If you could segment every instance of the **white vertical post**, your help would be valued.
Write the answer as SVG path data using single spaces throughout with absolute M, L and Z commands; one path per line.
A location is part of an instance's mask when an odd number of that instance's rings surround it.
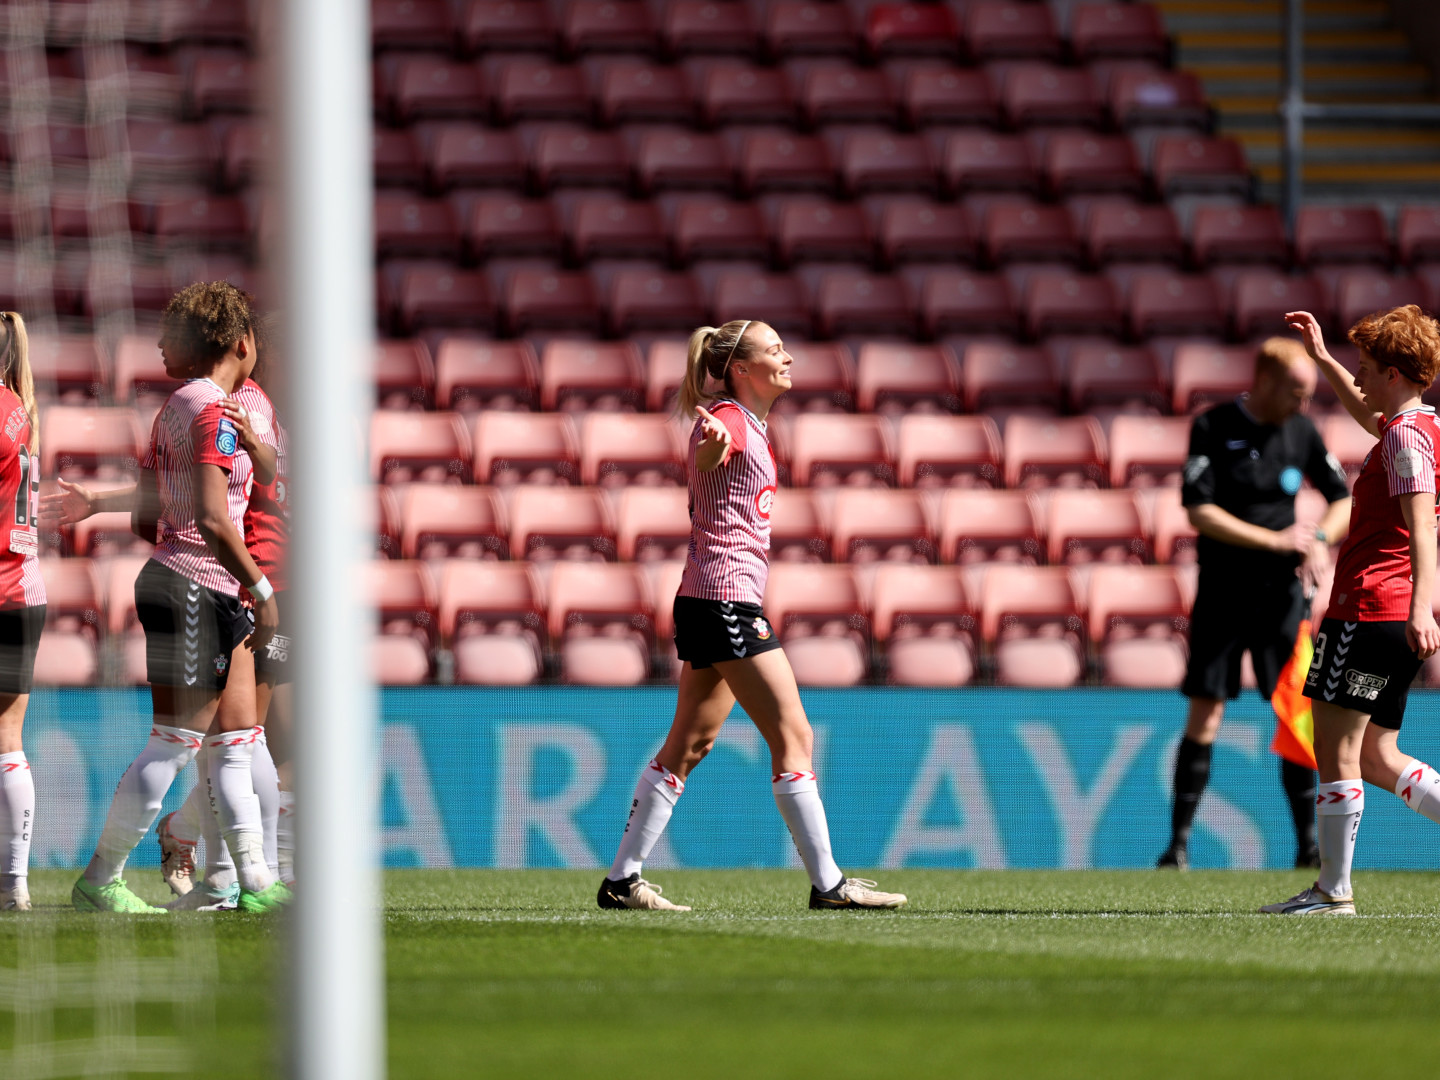
M 291 1074 L 301 1080 L 381 1080 L 385 1074 L 382 914 L 376 803 L 377 702 L 366 663 L 372 614 L 360 584 L 373 528 L 365 478 L 374 345 L 373 250 L 369 4 L 350 0 L 277 0 L 273 38 L 283 234 L 278 241 L 290 387 L 291 472 L 296 493 L 291 551 L 296 649 L 297 898 L 292 927 Z

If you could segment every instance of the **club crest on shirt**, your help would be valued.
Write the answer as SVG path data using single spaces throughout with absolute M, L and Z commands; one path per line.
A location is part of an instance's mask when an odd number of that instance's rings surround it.
M 762 641 L 769 639 L 772 632 L 770 627 L 766 620 L 762 617 L 755 617 L 753 624 L 758 639 Z
M 222 418 L 218 424 L 215 440 L 215 447 L 218 452 L 227 456 L 234 455 L 237 451 L 239 443 L 238 431 L 233 422 L 226 418 Z
M 230 662 L 229 656 L 222 654 L 217 654 L 214 660 L 214 669 L 217 676 L 225 674 Z
M 756 509 L 760 516 L 767 519 L 771 516 L 776 489 L 772 486 L 767 486 L 756 495 Z

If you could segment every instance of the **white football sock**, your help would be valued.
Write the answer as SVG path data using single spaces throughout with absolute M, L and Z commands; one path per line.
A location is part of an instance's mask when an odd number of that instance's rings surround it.
M 827 821 L 815 773 L 807 771 L 776 774 L 772 780 L 772 790 L 781 815 L 787 825 L 814 887 L 822 892 L 832 889 L 841 883 L 844 876 L 833 859 Z
M 179 773 L 195 756 L 203 739 L 197 732 L 154 724 L 146 746 L 122 776 L 112 800 L 94 855 L 85 872 L 86 879 L 96 885 L 108 884 L 119 878 L 130 853 L 138 845 L 155 821 L 165 795 Z
M 645 860 L 663 832 L 684 789 L 684 781 L 653 759 L 637 781 L 630 814 L 613 864 L 608 876 L 609 880 L 618 881 L 640 872 Z
M 203 840 L 203 861 L 198 846 L 195 857 L 197 866 L 203 867 L 203 876 L 206 887 L 215 890 L 225 890 L 235 883 L 236 877 L 233 861 L 222 837 L 216 813 L 211 804 L 207 777 L 211 752 L 208 746 L 203 745 L 195 759 L 200 780 L 192 787 L 183 804 L 170 820 L 169 827 L 171 835 L 181 842 L 194 845 Z
M 209 752 L 207 776 L 209 794 L 242 888 L 252 892 L 262 892 L 276 881 L 265 860 L 263 832 L 259 801 L 254 790 L 251 770 L 258 728 L 209 736 L 205 742 Z
M 1440 824 L 1440 774 L 1427 764 L 1416 759 L 1411 759 L 1402 770 L 1394 792 L 1404 800 L 1409 808 Z
M 204 780 L 207 752 L 203 746 L 195 758 L 199 778 L 190 790 L 181 806 L 170 819 L 169 832 L 173 837 L 187 844 L 195 844 L 202 838 L 206 816 L 210 813 Z
M 1357 834 L 1364 807 L 1363 781 L 1358 779 L 1319 784 L 1317 788 L 1317 804 L 1316 808 L 1321 867 L 1317 883 L 1322 891 L 1334 898 L 1348 898 L 1352 896 L 1351 870 Z
M 280 880 L 287 885 L 293 885 L 295 881 L 294 866 L 294 793 L 282 789 L 279 793 L 279 809 L 276 830 L 276 846 Z
M 0 882 L 9 888 L 14 886 L 14 879 L 28 876 L 28 863 L 35 812 L 35 791 L 31 769 L 23 750 L 0 755 Z
M 265 860 L 273 876 L 279 877 L 277 829 L 280 804 L 279 777 L 262 727 L 256 730 L 260 732 L 252 761 L 252 780 L 256 795 L 259 800 L 264 842 Z

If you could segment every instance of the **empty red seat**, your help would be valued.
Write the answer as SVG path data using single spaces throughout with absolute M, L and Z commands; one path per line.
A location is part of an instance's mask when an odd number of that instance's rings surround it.
M 1097 275 L 1084 275 L 1065 270 L 1040 270 L 1031 276 L 1027 286 L 1025 303 L 1027 328 L 1032 335 L 1039 337 L 1051 334 L 1119 334 L 1124 324 L 1109 280 Z
M 557 32 L 551 19 L 548 5 L 541 0 L 473 0 L 462 19 L 462 36 L 466 47 L 471 53 L 489 50 L 523 52 L 550 52 L 556 44 Z
M 520 485 L 512 490 L 508 505 L 511 528 L 511 549 L 513 557 L 546 560 L 563 558 L 582 561 L 613 558 L 615 552 L 613 524 L 604 499 L 596 488 Z
M 825 485 L 856 482 L 858 473 L 873 478 L 874 482 L 890 484 L 894 477 L 894 457 L 888 434 L 881 420 L 874 416 L 834 414 L 805 414 L 795 417 L 789 431 L 791 481 L 798 486 Z
M 940 416 L 911 414 L 901 418 L 897 426 L 897 456 L 898 478 L 901 486 L 922 488 L 952 486 L 975 487 L 997 487 L 1001 481 L 1003 456 L 1002 445 L 994 420 L 984 416 Z
M 560 258 L 563 246 L 560 224 L 552 204 L 546 200 L 524 198 L 508 194 L 480 196 L 472 204 L 465 234 L 467 248 L 473 257 L 482 260 L 493 257 L 528 256 Z
M 538 400 L 538 364 L 532 347 L 526 342 L 495 342 L 451 337 L 443 340 L 438 346 L 435 359 L 436 377 L 436 403 L 439 408 L 471 412 L 487 404 L 492 408 L 532 407 Z
M 536 137 L 531 156 L 531 169 L 535 183 L 543 189 L 565 186 L 625 188 L 628 184 L 630 173 L 628 158 L 621 140 L 614 134 L 569 128 L 544 131 Z
M 99 577 L 94 563 L 88 558 L 42 558 L 38 561 L 46 592 L 46 634 L 53 630 L 83 633 L 92 643 L 98 640 L 102 626 L 104 609 Z
M 461 249 L 459 224 L 452 206 L 444 200 L 420 198 L 406 192 L 379 191 L 375 196 L 374 212 L 376 249 L 379 256 L 413 255 L 458 258 Z
M 1226 321 L 1215 286 L 1209 278 L 1175 273 L 1167 270 L 1141 274 L 1131 284 L 1129 306 L 1131 329 L 1137 336 L 1195 334 L 1224 335 Z
M 1140 194 L 1144 189 L 1145 181 L 1130 140 L 1124 136 L 1102 136 L 1084 132 L 1061 131 L 1051 135 L 1047 141 L 1044 154 L 1044 172 L 1051 191 L 1061 197 L 1076 193 L 1113 192 Z
M 859 40 L 846 5 L 810 0 L 778 0 L 768 6 L 765 30 L 765 43 L 770 53 L 776 56 L 811 54 L 846 56 L 858 51 Z
M 756 123 L 788 124 L 795 119 L 796 107 L 787 77 L 782 70 L 761 68 L 737 62 L 714 64 L 698 76 L 698 95 L 702 116 L 707 123 L 713 125 Z
M 651 202 L 626 200 L 607 194 L 588 195 L 578 200 L 571 209 L 568 232 L 571 251 L 574 258 L 582 262 L 595 258 L 645 258 L 658 259 L 664 257 L 666 244 L 659 209 Z
M 1287 312 L 1299 310 L 1311 311 L 1323 325 L 1329 324 L 1331 307 L 1318 283 L 1310 276 L 1294 277 L 1273 269 L 1256 269 L 1243 271 L 1235 277 L 1231 287 L 1231 322 L 1233 331 L 1238 337 L 1245 338 L 1261 334 L 1282 334 L 1287 332 L 1283 317 Z
M 428 348 L 422 340 L 385 340 L 377 343 L 374 372 L 377 400 L 381 407 L 402 409 L 417 408 L 423 409 L 433 402 L 435 379 L 434 365 Z
M 410 484 L 398 497 L 401 532 L 401 557 L 407 559 L 455 556 L 471 559 L 505 559 L 508 555 L 508 530 L 502 506 L 494 490 L 484 487 L 425 484 Z
M 1098 650 L 1105 684 L 1130 687 L 1173 687 L 1183 678 L 1186 666 L 1184 632 L 1188 624 L 1186 596 L 1173 569 L 1167 567 L 1102 566 L 1096 568 L 1089 578 L 1088 615 L 1090 635 Z
M 1018 331 L 1018 315 L 1008 284 L 1002 276 L 973 271 L 941 269 L 927 275 L 920 290 L 920 317 L 926 333 L 934 338 L 949 333 L 971 333 L 985 331 L 1012 333 Z
M 471 467 L 470 441 L 457 414 L 386 411 L 376 411 L 371 415 L 370 432 L 371 478 L 381 483 L 392 484 L 420 480 L 431 482 L 469 482 Z
M 948 8 L 939 4 L 894 4 L 882 3 L 869 8 L 865 30 L 865 41 L 870 54 L 876 57 L 925 55 L 953 56 L 960 53 L 959 26 Z
M 681 340 L 662 340 L 651 343 L 646 356 L 646 410 L 652 412 L 668 412 L 673 408 L 678 391 L 684 379 L 687 360 L 686 342 Z
M 249 22 L 248 9 L 221 3 L 200 2 L 162 7 L 143 23 L 154 41 L 165 45 L 200 44 L 244 46 L 250 42 L 253 32 Z M 62 17 L 59 12 L 53 12 L 52 17 Z M 84 5 L 76 5 L 83 11 Z
M 1252 187 L 1252 180 L 1243 148 L 1238 141 L 1230 138 L 1190 135 L 1164 137 L 1157 140 L 1152 151 L 1151 170 L 1156 186 L 1165 198 L 1184 193 L 1233 193 L 1248 197 Z
M 1285 265 L 1289 260 L 1289 246 L 1278 210 L 1272 206 L 1248 207 L 1201 207 L 1196 209 L 1191 228 L 1191 246 L 1196 262 L 1202 264 L 1214 262 L 1269 262 Z
M 248 112 L 252 105 L 255 76 L 253 62 L 241 56 L 217 54 L 202 54 L 193 61 L 190 68 L 187 92 L 190 116 L 203 117 L 215 112 Z
M 596 80 L 596 102 L 600 119 L 607 124 L 657 122 L 689 123 L 694 117 L 694 105 L 685 75 L 680 69 L 651 63 L 642 59 L 620 58 L 604 64 Z
M 569 637 L 592 637 L 606 630 L 618 630 L 617 638 L 639 632 L 643 644 L 647 644 L 653 633 L 648 585 L 638 568 L 631 564 L 571 561 L 557 563 L 550 575 L 547 588 L 548 626 L 552 640 L 558 643 Z
M 965 33 L 972 54 L 981 59 L 1024 58 L 1057 58 L 1061 50 L 1061 43 L 1049 6 L 1044 4 L 984 0 L 967 5 Z
M 1187 458 L 1190 422 L 1187 417 L 1122 416 L 1115 417 L 1109 432 L 1109 450 L 1111 467 L 1110 484 L 1116 488 L 1157 484 L 1178 487 L 1182 469 Z
M 897 135 L 886 132 L 856 132 L 845 137 L 840 153 L 839 170 L 845 189 L 853 195 L 879 191 L 893 191 L 934 192 L 938 183 L 938 175 L 925 141 L 918 136 Z
M 442 0 L 372 0 L 370 28 L 372 39 L 377 49 L 425 49 L 446 50 L 452 46 L 455 32 L 450 16 L 450 6 Z
M 591 280 L 586 274 L 533 269 L 520 269 L 511 274 L 507 283 L 504 305 L 507 324 L 513 333 L 522 333 L 532 329 L 568 329 L 598 331 L 602 321 L 599 303 Z
M 1124 563 L 1142 564 L 1148 560 L 1149 540 L 1136 494 L 1129 490 L 1107 491 L 1084 491 L 1060 490 L 1050 494 L 1046 512 L 1046 528 L 1048 539 L 1048 560 L 1051 564 Z
M 153 547 L 150 543 L 134 535 L 131 530 L 131 514 L 127 512 L 103 512 L 94 514 L 73 526 L 71 530 L 70 550 L 72 554 L 94 558 L 112 558 L 119 554 L 142 553 L 147 556 Z
M 816 343 L 793 341 L 786 345 L 791 357 L 792 389 L 783 396 L 772 411 L 775 415 L 805 409 L 825 411 L 850 411 L 854 405 L 854 363 L 848 348 L 841 343 Z
M 985 247 L 994 262 L 1024 261 L 1078 262 L 1083 251 L 1069 216 L 1063 207 L 1015 203 L 998 203 L 991 206 L 985 216 Z
M 451 61 L 437 56 L 419 55 L 400 62 L 395 69 L 391 86 L 391 106 L 394 117 L 404 124 L 427 118 L 482 117 L 487 110 L 488 100 L 482 74 L 479 68 L 473 64 Z
M 1213 112 L 1207 100 L 1203 83 L 1192 72 L 1155 69 L 1133 69 L 1116 72 L 1109 85 L 1109 106 L 1116 123 L 1122 126 L 1155 125 L 1184 125 L 1208 130 Z
M 594 408 L 598 407 L 639 409 L 643 402 L 644 380 L 638 349 L 630 342 L 601 342 L 557 340 L 547 343 L 541 355 L 540 406 L 546 410 Z
M 949 348 L 944 346 L 920 346 L 867 343 L 859 351 L 856 381 L 858 409 L 863 412 L 875 412 L 891 405 L 903 408 L 922 403 L 932 403 L 944 411 L 958 410 L 958 362 Z
M 805 197 L 798 197 L 781 204 L 776 217 L 773 236 L 777 255 L 783 261 L 789 263 L 805 260 L 842 260 L 867 261 L 872 257 L 873 245 L 863 212 L 858 206 Z
M 1213 404 L 1232 399 L 1249 388 L 1253 380 L 1255 359 L 1254 350 L 1248 347 L 1225 347 L 1202 343 L 1186 343 L 1177 347 L 1173 361 L 1172 379 L 1174 395 L 1173 406 L 1177 416 L 1201 411 Z
M 1072 125 L 1099 126 L 1105 120 L 1105 110 L 1089 72 L 1083 68 L 1075 69 L 1039 64 L 1017 64 L 1004 73 L 1001 98 L 1004 111 L 1010 123 L 1018 127 L 1033 125 Z
M 1070 354 L 1067 382 L 1069 402 L 1075 411 L 1082 412 L 1097 406 L 1139 403 L 1159 409 L 1168 409 L 1169 401 L 1155 355 L 1147 348 L 1085 343 L 1076 347 Z
M 41 475 L 48 478 L 62 477 L 73 480 L 83 477 L 117 478 L 136 470 L 145 439 L 134 411 L 128 407 L 110 408 L 52 405 L 40 411 Z
M 818 563 L 828 561 L 830 554 L 829 524 L 828 516 L 822 515 L 817 495 L 808 489 L 784 487 L 778 491 L 774 500 L 770 521 L 770 561 L 772 565 L 782 562 L 801 562 Z
M 681 263 L 699 259 L 768 259 L 769 243 L 760 210 L 752 204 L 707 198 L 689 200 L 676 209 L 671 231 L 671 240 L 675 256 Z
M 430 185 L 442 190 L 455 186 L 492 186 L 521 187 L 526 183 L 527 165 L 521 143 L 513 132 L 489 129 L 474 124 L 450 123 L 436 126 L 430 137 L 427 155 L 427 170 Z
M 1402 209 L 1397 219 L 1396 238 L 1401 260 L 1408 264 L 1440 260 L 1440 208 L 1421 206 L 1409 206 Z
M 1297 260 L 1306 265 L 1331 262 L 1376 262 L 1387 264 L 1391 261 L 1392 251 L 1384 219 L 1378 209 L 1371 207 L 1308 206 L 1300 208 L 1295 224 L 1295 249 Z
M 900 70 L 896 82 L 900 106 L 907 123 L 917 127 L 934 124 L 996 124 L 999 119 L 999 106 L 992 83 L 981 70 L 915 65 Z
M 601 52 L 652 53 L 658 43 L 645 4 L 631 0 L 572 0 L 567 9 L 561 26 L 562 40 L 571 53 Z
M 38 644 L 33 663 L 33 679 L 36 684 L 50 686 L 87 686 L 95 682 L 100 668 L 96 643 L 85 634 L 69 631 L 47 629 Z
M 1193 565 L 1197 559 L 1196 545 L 1197 533 L 1189 518 L 1189 511 L 1182 505 L 1179 487 L 1161 489 L 1153 508 L 1156 562 L 1178 565 Z
M 687 553 L 691 529 L 687 490 L 682 486 L 646 487 L 631 485 L 620 491 L 615 506 L 618 558 L 623 561 L 651 561 L 661 559 L 683 559 Z
M 557 64 L 542 58 L 516 57 L 497 66 L 494 91 L 496 114 L 502 121 L 543 120 L 589 121 L 592 114 L 591 99 L 582 70 L 577 66 Z
M 634 158 L 634 175 L 639 186 L 643 191 L 715 189 L 728 192 L 733 186 L 733 175 L 724 146 L 717 136 L 696 134 L 689 131 L 657 131 L 644 134 L 639 139 Z
M 891 123 L 896 119 L 898 111 L 888 82 L 881 71 L 856 67 L 838 62 L 817 62 L 805 71 L 797 83 L 797 99 L 805 119 L 812 124 L 841 123 Z
M 383 638 L 409 638 L 421 646 L 428 672 L 428 650 L 439 642 L 438 602 L 433 574 L 425 564 L 417 560 L 373 560 L 365 564 L 365 580 L 366 592 L 376 611 L 378 628 Z
M 758 274 L 748 271 L 728 271 L 718 276 L 715 286 L 712 305 L 715 324 L 721 325 L 734 319 L 753 319 L 765 322 L 783 334 L 795 331 L 802 336 L 808 335 L 811 325 L 809 310 L 799 283 L 788 275 L 772 274 Z
M 411 637 L 397 634 L 377 634 L 371 638 L 366 659 L 371 678 L 378 686 L 418 686 L 428 681 L 431 665 L 429 653 L 421 642 Z
M 960 572 L 953 566 L 932 566 L 891 563 L 877 568 L 871 587 L 871 611 L 875 637 L 882 642 L 893 642 L 925 634 L 968 640 L 974 628 L 973 608 Z
M 662 37 L 668 52 L 678 55 L 709 53 L 754 54 L 758 49 L 760 38 L 749 9 L 744 3 L 718 0 L 674 0 L 665 10 Z
M 211 142 L 206 128 L 198 124 L 182 124 L 159 120 L 129 120 L 126 127 L 127 154 L 132 180 L 161 183 L 190 182 L 209 182 L 214 170 Z M 52 157 L 62 156 L 56 154 L 52 147 Z
M 162 398 L 167 396 L 182 384 L 166 375 L 160 350 L 154 339 L 148 336 L 125 335 L 116 346 L 114 365 L 114 392 L 116 400 L 123 401 L 149 397 Z
M 1089 487 L 1103 486 L 1108 480 L 1107 458 L 1104 437 L 1098 423 L 1092 417 L 1045 418 L 1017 415 L 1007 420 L 1003 439 L 1007 487 L 1036 486 Z
M 483 563 L 456 559 L 444 563 L 437 585 L 440 601 L 439 617 L 444 638 L 451 643 L 455 681 L 460 684 L 526 685 L 539 679 L 544 664 L 539 643 L 544 632 L 540 589 L 532 568 L 526 563 Z
M 935 537 L 921 495 L 916 490 L 866 489 L 843 489 L 837 492 L 831 509 L 833 554 L 834 561 L 855 563 L 886 562 L 925 563 L 934 562 L 936 551 Z
M 685 477 L 684 452 L 668 417 L 654 414 L 592 413 L 582 418 L 579 425 L 582 482 L 607 487 L 634 483 L 649 486 L 684 483 Z
M 1084 3 L 1076 6 L 1070 12 L 1069 35 L 1070 46 L 1077 59 L 1084 62 L 1105 58 L 1145 58 L 1164 63 L 1169 59 L 1169 44 L 1160 10 L 1150 3 Z
M 962 387 L 966 410 L 974 412 L 996 405 L 1059 403 L 1060 389 L 1050 358 L 1040 349 L 986 342 L 971 344 L 965 351 L 962 366 Z
M 977 251 L 976 239 L 968 216 L 961 207 L 909 200 L 892 202 L 881 213 L 877 239 L 883 258 L 890 264 L 921 260 L 972 261 Z
M 1034 564 L 1044 560 L 1044 550 L 1035 496 L 1028 492 L 976 488 L 948 490 L 941 499 L 939 514 L 940 558 L 943 563 L 971 564 L 991 561 Z
M 1425 305 L 1427 300 L 1420 282 L 1410 276 L 1393 276 L 1377 268 L 1364 267 L 1348 270 L 1342 273 L 1337 282 L 1337 318 L 1340 326 L 1348 328 L 1365 316 L 1408 304 Z
M 88 336 L 67 334 L 54 336 L 30 336 L 28 357 L 37 393 L 67 402 L 81 403 L 100 397 L 105 388 L 106 376 L 94 339 Z
M 374 129 L 372 159 L 376 186 L 392 186 L 419 187 L 424 181 L 424 165 L 418 145 L 411 130 Z M 247 172 L 244 183 L 248 183 L 252 175 Z M 232 181 L 236 187 L 242 186 L 241 182 Z M 229 167 L 229 160 L 227 155 L 227 172 Z
M 854 632 L 863 643 L 868 632 L 866 607 L 852 568 L 845 565 L 782 563 L 771 567 L 763 605 L 774 627 L 786 642 L 788 653 L 793 639 L 815 635 L 847 636 Z
M 495 320 L 495 306 L 486 275 L 476 271 L 464 271 L 452 268 L 423 266 L 407 270 L 401 280 L 398 303 L 399 322 L 409 332 L 428 326 L 467 326 L 482 329 L 493 327 Z
M 740 141 L 736 157 L 739 182 L 745 191 L 755 194 L 774 191 L 813 191 L 827 193 L 833 190 L 835 181 L 829 154 L 823 141 L 818 137 L 793 134 L 789 132 L 759 131 L 745 135 Z
M 510 487 L 516 484 L 577 483 L 580 478 L 579 438 L 571 417 L 565 414 L 486 411 L 476 416 L 473 433 L 473 470 L 477 481 Z
M 688 330 L 704 321 L 706 309 L 697 282 L 688 274 L 637 269 L 619 271 L 611 280 L 608 303 L 609 325 L 616 334 L 624 334 L 639 330 Z
M 911 336 L 915 330 L 915 316 L 903 283 L 899 278 L 845 270 L 824 274 L 817 292 L 815 307 L 817 328 L 821 337 L 829 338 L 850 334 L 865 334 Z
M 1079 616 L 1080 606 L 1069 570 L 1057 567 L 998 566 L 986 571 L 981 588 L 980 617 L 982 640 L 994 650 L 997 681 L 1003 685 L 1066 686 L 1076 683 L 1083 673 L 1083 623 Z

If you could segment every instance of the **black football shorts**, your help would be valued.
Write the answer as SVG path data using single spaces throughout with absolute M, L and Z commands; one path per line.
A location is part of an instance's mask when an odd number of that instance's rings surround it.
M 0 693 L 17 695 L 30 693 L 33 685 L 34 666 L 40 640 L 45 625 L 47 609 L 45 605 L 0 610 Z
M 1299 626 L 1309 610 L 1300 581 L 1294 576 L 1265 583 L 1242 584 L 1217 574 L 1208 575 L 1202 570 L 1191 618 L 1189 663 L 1181 691 L 1189 698 L 1234 699 L 1240 694 L 1242 657 L 1248 650 L 1260 692 L 1267 699 L 1272 696 L 1281 671 L 1293 653 Z
M 759 605 L 682 596 L 676 596 L 673 609 L 677 653 L 680 660 L 687 661 L 697 670 L 712 667 L 715 663 L 754 656 L 780 647 L 778 635 Z
M 1393 731 L 1401 728 L 1409 690 L 1423 663 L 1407 643 L 1404 621 L 1356 622 L 1327 618 L 1322 621 L 1316 641 L 1314 657 L 1305 683 L 1305 694 L 1315 701 L 1322 701 L 1370 715 L 1370 723 Z
M 269 643 L 255 654 L 256 679 L 265 679 L 273 685 L 280 685 L 293 681 L 290 662 L 291 640 L 288 632 L 290 627 L 288 591 L 276 591 L 275 598 L 279 613 L 279 627 Z
M 135 584 L 136 610 L 146 636 L 147 680 L 154 685 L 223 691 L 227 683 L 232 652 L 249 634 L 251 625 L 249 614 L 238 598 L 211 590 L 152 560 L 140 571 Z

